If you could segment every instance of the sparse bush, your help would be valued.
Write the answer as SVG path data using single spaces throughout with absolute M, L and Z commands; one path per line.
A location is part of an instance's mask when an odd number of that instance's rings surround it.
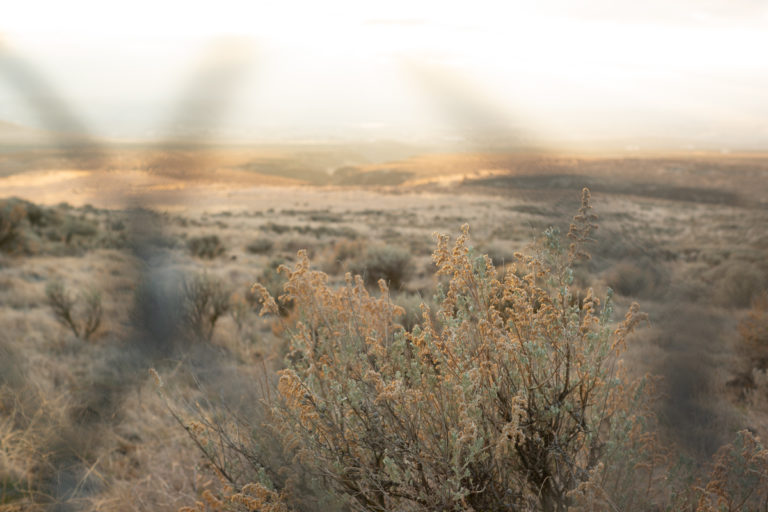
M 315 222 L 330 223 L 334 223 L 341 222 L 345 219 L 342 214 L 328 211 L 322 212 L 316 212 L 309 214 L 309 220 Z
M 246 246 L 247 253 L 256 254 L 264 254 L 269 252 L 274 248 L 274 243 L 272 240 L 265 238 L 259 238 Z
M 358 240 L 352 240 L 342 239 L 336 241 L 324 254 L 321 266 L 324 271 L 332 275 L 343 273 L 346 269 L 350 261 L 358 257 L 365 252 L 365 242 Z
M 730 260 L 709 271 L 706 276 L 714 282 L 713 296 L 714 302 L 722 306 L 744 308 L 749 306 L 753 298 L 768 287 L 765 272 L 755 264 L 745 261 Z
M 499 268 L 504 266 L 506 263 L 510 263 L 514 261 L 514 256 L 512 251 L 497 243 L 492 243 L 483 250 L 483 253 L 488 255 L 495 267 Z
M 266 231 L 271 231 L 278 235 L 283 234 L 289 232 L 294 229 L 292 226 L 280 224 L 277 224 L 273 222 L 270 222 L 260 227 L 261 230 Z
M 123 247 L 125 243 L 125 236 L 120 239 L 113 237 L 110 230 L 100 231 L 97 216 L 102 214 L 98 210 L 83 208 L 88 213 L 70 208 L 41 206 L 21 199 L 11 198 L 0 202 L 0 251 L 27 254 L 78 255 L 84 249 L 98 246 L 107 247 Z
M 17 246 L 22 235 L 21 228 L 21 224 L 27 214 L 24 208 L 21 204 L 15 204 L 11 205 L 7 200 L 4 204 L 0 204 L 0 251 L 5 252 L 12 252 Z
M 280 235 L 292 232 L 303 235 L 312 235 L 317 239 L 331 237 L 340 237 L 353 239 L 358 237 L 358 233 L 352 228 L 347 226 L 335 227 L 324 225 L 315 226 L 309 225 L 287 225 L 270 222 L 259 228 L 264 231 L 270 231 L 276 234 Z
M 637 261 L 623 261 L 615 265 L 608 270 L 606 274 L 606 284 L 615 291 L 621 295 L 627 297 L 647 297 L 652 295 L 657 292 L 662 280 L 659 270 L 654 268 L 652 262 L 645 260 L 639 260 Z
M 351 262 L 349 268 L 350 272 L 363 276 L 364 281 L 369 285 L 374 285 L 380 280 L 385 280 L 390 288 L 399 289 L 409 278 L 411 271 L 411 255 L 407 250 L 390 246 L 372 246 L 367 248 L 364 255 L 360 256 L 357 260 Z
M 222 281 L 207 275 L 198 275 L 183 281 L 183 322 L 188 333 L 197 339 L 209 341 L 212 337 L 215 326 L 219 318 L 230 310 L 230 292 Z
M 32 226 L 39 227 L 43 227 L 47 225 L 48 209 L 34 204 L 29 204 L 26 209 L 27 218 Z
M 47 300 L 58 322 L 72 331 L 75 336 L 87 341 L 95 334 L 101 325 L 102 315 L 101 295 L 94 291 L 84 293 L 76 298 L 67 290 L 61 281 L 53 281 L 47 285 L 46 290 Z
M 209 236 L 194 237 L 189 239 L 188 244 L 188 248 L 193 256 L 204 259 L 213 259 L 221 255 L 225 252 L 225 248 L 217 235 L 207 235 Z
M 290 237 L 282 238 L 280 246 L 281 250 L 286 253 L 291 257 L 295 255 L 298 250 L 306 250 L 309 254 L 314 254 L 317 244 L 317 240 L 307 235 L 295 235 Z
M 69 216 L 63 226 L 65 243 L 70 244 L 75 237 L 88 238 L 95 236 L 98 232 L 98 227 L 94 222 L 81 218 L 73 217 Z
M 753 367 L 763 370 L 768 369 L 768 292 L 764 292 L 753 301 L 752 308 L 747 316 L 739 325 L 739 329 L 744 347 L 746 353 L 751 361 Z

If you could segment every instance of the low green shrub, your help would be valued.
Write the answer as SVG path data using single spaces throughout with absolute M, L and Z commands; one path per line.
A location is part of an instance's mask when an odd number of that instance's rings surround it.
M 265 238 L 258 238 L 246 246 L 246 251 L 252 254 L 264 254 L 268 253 L 272 250 L 274 246 L 274 242 L 272 240 Z
M 66 244 L 71 244 L 76 237 L 87 239 L 95 236 L 98 232 L 98 227 L 95 222 L 86 219 L 73 217 L 68 217 L 63 226 L 64 240 Z
M 616 292 L 623 296 L 636 298 L 658 296 L 661 287 L 664 280 L 660 269 L 656 268 L 654 262 L 640 259 L 635 261 L 621 261 L 610 268 L 605 274 L 606 284 Z
M 713 282 L 713 300 L 716 304 L 728 307 L 746 308 L 750 306 L 752 300 L 768 287 L 768 277 L 765 271 L 755 264 L 748 261 L 728 260 L 705 274 L 707 279 Z
M 411 255 L 408 250 L 391 246 L 369 246 L 364 253 L 350 263 L 349 272 L 363 276 L 364 281 L 369 285 L 375 285 L 378 281 L 383 279 L 392 289 L 399 289 L 406 283 L 411 273 Z
M 26 215 L 26 211 L 22 205 L 18 204 L 11 204 L 7 200 L 3 203 L 0 203 L 0 251 L 5 252 L 14 252 L 20 244 L 20 240 L 22 237 L 22 222 Z
M 206 235 L 208 236 L 193 237 L 188 240 L 188 248 L 193 256 L 203 259 L 213 259 L 223 254 L 226 250 L 221 241 L 217 235 Z
M 762 370 L 768 369 L 768 292 L 764 292 L 753 301 L 751 310 L 746 317 L 740 322 L 739 327 L 743 349 L 751 363 L 750 369 L 755 368 Z

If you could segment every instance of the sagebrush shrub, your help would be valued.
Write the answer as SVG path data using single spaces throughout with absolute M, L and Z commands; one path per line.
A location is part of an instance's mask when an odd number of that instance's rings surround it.
M 206 235 L 208 236 L 193 237 L 188 240 L 188 248 L 193 256 L 203 259 L 213 259 L 223 254 L 226 250 L 221 241 L 217 235 Z
M 553 228 L 526 254 L 516 253 L 500 278 L 489 257 L 475 255 L 466 225 L 455 242 L 440 235 L 433 259 L 443 283 L 436 297 L 436 312 L 423 304 L 421 319 L 402 321 L 404 310 L 390 299 L 386 281 L 379 280 L 381 296 L 373 296 L 362 277 L 347 274 L 345 286 L 332 287 L 326 274 L 312 269 L 305 251 L 292 268 L 279 267 L 286 278 L 280 301 L 294 304 L 288 331 L 292 344 L 279 378 L 277 398 L 267 384 L 257 408 L 260 423 L 197 405 L 196 421 L 186 422 L 175 413 L 223 483 L 217 493 L 205 490 L 193 510 L 402 511 L 486 510 L 603 511 L 668 510 L 672 511 L 759 510 L 768 508 L 768 451 L 747 431 L 740 432 L 735 442 L 722 448 L 708 465 L 692 465 L 661 445 L 651 411 L 654 379 L 630 380 L 623 371 L 621 357 L 628 335 L 644 317 L 633 303 L 621 322 L 613 323 L 611 296 L 602 301 L 573 285 L 575 264 L 590 257 L 585 245 L 596 228 L 586 188 L 580 209 L 569 229 L 567 247 Z M 251 292 L 263 305 L 262 313 L 279 311 L 278 302 L 263 284 L 256 283 Z M 745 336 L 763 336 L 760 304 L 742 327 Z M 282 439 L 283 453 L 275 447 Z
M 364 241 L 360 240 L 341 239 L 334 242 L 332 246 L 327 247 L 323 255 L 321 255 L 320 267 L 326 272 L 332 275 L 339 274 L 343 274 L 348 266 L 350 261 L 360 257 L 365 251 L 366 245 Z
M 590 293 L 579 299 L 570 293 L 573 263 L 588 256 L 584 248 L 594 227 L 586 190 L 583 205 L 569 233 L 570 247 L 563 247 L 554 229 L 531 255 L 520 254 L 501 281 L 489 258 L 472 254 L 467 226 L 451 247 L 448 236 L 440 236 L 433 258 L 440 274 L 447 277 L 435 323 L 425 307 L 422 324 L 407 332 L 397 322 L 403 311 L 389 300 L 386 282 L 380 279 L 381 297 L 371 297 L 362 278 L 348 275 L 346 287 L 332 289 L 325 274 L 311 269 L 305 253 L 288 273 L 285 295 L 293 301 L 301 319 L 293 336 L 289 367 L 279 373 L 280 399 L 272 409 L 277 428 L 304 464 L 323 478 L 357 510 L 498 510 L 523 509 L 564 510 L 577 502 L 577 493 L 608 503 L 611 497 L 586 493 L 585 483 L 604 489 L 610 477 L 604 466 L 642 454 L 644 408 L 637 404 L 645 395 L 624 377 L 619 359 L 627 336 L 643 316 L 634 304 L 617 328 L 611 328 L 611 301 L 601 302 Z M 260 287 L 267 308 L 275 309 L 274 300 Z
M 361 275 L 367 284 L 374 285 L 380 280 L 384 280 L 390 288 L 399 289 L 409 279 L 411 272 L 411 255 L 409 251 L 401 248 L 389 246 L 370 246 L 360 257 L 350 263 L 349 270 L 354 274 Z
M 0 251 L 7 252 L 12 252 L 17 244 L 22 235 L 21 228 L 21 224 L 26 215 L 26 211 L 22 205 L 18 204 L 13 205 L 8 201 L 0 204 Z
M 768 287 L 768 282 L 765 271 L 756 264 L 746 261 L 730 260 L 705 273 L 713 282 L 713 300 L 716 304 L 726 307 L 733 307 L 744 308 L 749 307 L 753 299 Z
M 609 269 L 606 274 L 606 284 L 619 294 L 628 297 L 645 297 L 658 296 L 660 286 L 663 280 L 660 271 L 654 267 L 654 261 L 639 260 L 634 262 L 625 260 L 618 263 Z
M 246 246 L 247 253 L 256 254 L 263 254 L 268 253 L 272 250 L 274 246 L 274 242 L 272 240 L 265 238 L 258 238 Z
M 98 232 L 98 227 L 95 223 L 84 218 L 78 218 L 69 216 L 64 224 L 63 229 L 64 240 L 66 244 L 70 244 L 76 237 L 85 238 L 94 237 Z
M 763 370 L 768 369 L 768 291 L 758 296 L 752 303 L 752 308 L 745 319 L 739 325 L 739 329 L 744 347 L 754 367 Z

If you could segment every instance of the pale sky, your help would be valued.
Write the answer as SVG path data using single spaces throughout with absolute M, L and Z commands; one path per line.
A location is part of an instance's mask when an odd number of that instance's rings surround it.
M 177 1 L 139 0 L 124 3 L 84 0 L 61 2 L 28 0 L 4 6 L 0 27 L 10 54 L 27 62 L 93 131 L 102 135 L 145 136 L 162 133 L 186 122 L 178 113 L 181 100 L 202 90 L 196 80 L 225 55 L 239 71 L 226 89 L 226 116 L 216 122 L 217 131 L 256 137 L 316 137 L 376 138 L 461 137 L 481 127 L 502 128 L 532 140 L 635 139 L 661 138 L 710 147 L 768 149 L 768 2 L 741 0 L 607 0 L 475 1 L 471 2 L 403 1 L 372 2 L 336 0 L 267 2 L 228 0 L 199 4 Z M 19 94 L 0 77 L 0 120 L 36 123 Z

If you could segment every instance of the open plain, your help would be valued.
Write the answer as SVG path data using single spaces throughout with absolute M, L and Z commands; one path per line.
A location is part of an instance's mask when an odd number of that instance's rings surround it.
M 463 224 L 469 224 L 474 252 L 488 254 L 500 275 L 551 226 L 565 234 L 579 206 L 582 187 L 589 187 L 598 227 L 588 248 L 592 258 L 574 268 L 573 293 L 582 298 L 589 287 L 601 298 L 611 289 L 616 307 L 610 322 L 617 323 L 633 301 L 649 316 L 629 338 L 623 362 L 630 376 L 655 375 L 657 434 L 673 456 L 701 467 L 743 428 L 766 438 L 768 429 L 768 340 L 745 334 L 751 318 L 765 319 L 768 282 L 768 155 L 689 152 L 659 154 L 431 153 L 417 147 L 373 144 L 149 148 L 127 144 L 110 147 L 108 164 L 103 154 L 80 151 L 73 161 L 67 151 L 47 146 L 8 148 L 0 152 L 0 414 L 0 510 L 174 510 L 206 501 L 220 486 L 216 462 L 189 432 L 192 419 L 207 418 L 213 425 L 224 410 L 258 428 L 267 402 L 291 353 L 289 337 L 298 318 L 288 302 L 277 317 L 263 316 L 251 286 L 258 282 L 276 297 L 283 293 L 279 265 L 296 265 L 298 250 L 306 250 L 313 267 L 327 273 L 330 284 L 344 286 L 346 272 L 361 275 L 373 291 L 380 277 L 388 283 L 392 302 L 405 308 L 400 323 L 409 330 L 422 321 L 420 304 L 437 309 L 436 289 L 441 282 L 432 259 L 436 232 L 457 235 Z M 282 453 L 267 454 L 275 466 L 295 464 Z M 291 506 L 308 509 L 299 498 Z

